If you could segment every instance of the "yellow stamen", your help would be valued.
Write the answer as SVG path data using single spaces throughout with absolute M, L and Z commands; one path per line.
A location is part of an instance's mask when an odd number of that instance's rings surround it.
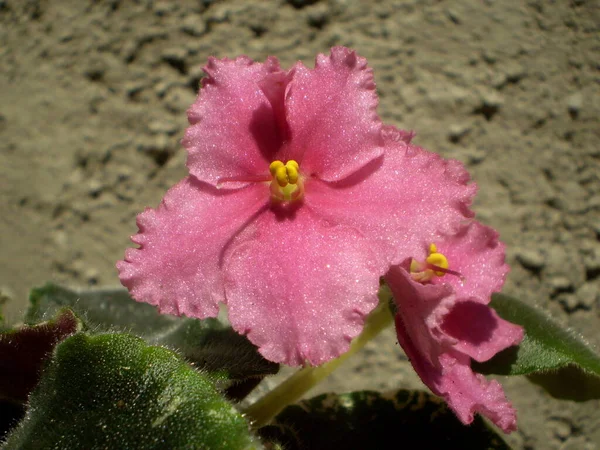
M 435 252 L 429 255 L 426 260 L 429 264 L 446 269 L 450 266 L 447 259 L 443 254 Z M 436 271 L 434 275 L 441 277 L 445 275 L 445 272 Z
M 295 185 L 298 180 L 298 167 L 294 165 L 290 164 L 290 162 L 288 162 L 285 167 L 287 171 L 287 175 L 289 182 L 290 183 Z
M 270 164 L 269 169 L 272 176 L 275 176 L 276 171 L 281 167 L 285 166 L 284 165 L 281 161 L 277 160 L 275 161 L 274 161 Z
M 436 245 L 432 243 L 429 248 L 429 254 L 424 263 L 418 261 L 413 259 L 410 265 L 410 270 L 412 278 L 416 281 L 424 283 L 430 281 L 435 276 L 442 277 L 447 273 L 439 271 L 435 271 L 428 267 L 429 264 L 444 269 L 449 269 L 449 264 L 448 260 L 444 254 L 438 252 Z
M 412 258 L 410 265 L 410 270 L 411 274 L 414 273 L 421 271 L 421 266 L 417 260 L 413 259 Z
M 287 170 L 285 166 L 281 166 L 276 170 L 275 174 L 275 178 L 280 187 L 285 187 L 288 183 L 288 177 Z
M 296 161 L 292 160 L 287 161 L 285 164 L 281 161 L 277 160 L 271 163 L 269 167 L 270 172 L 273 177 L 271 184 L 271 191 L 273 199 L 280 201 L 290 201 L 300 199 L 303 194 L 303 184 L 299 169 L 299 165 Z

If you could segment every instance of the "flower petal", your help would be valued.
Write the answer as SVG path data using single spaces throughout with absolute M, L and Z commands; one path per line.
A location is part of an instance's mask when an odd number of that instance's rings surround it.
M 469 356 L 447 353 L 440 356 L 439 360 L 442 368 L 442 376 L 431 382 L 436 384 L 436 388 L 445 399 L 461 421 L 465 424 L 471 423 L 476 412 L 485 416 L 506 433 L 517 430 L 516 412 L 506 397 L 501 385 L 495 380 L 488 381 L 483 375 L 474 373 L 470 367 L 470 361 Z
M 365 317 L 378 303 L 377 294 L 381 269 L 376 262 L 369 243 L 353 230 L 345 227 L 335 226 L 322 222 L 303 206 L 294 213 L 287 211 L 269 211 L 261 216 L 255 226 L 240 236 L 226 262 L 226 292 L 230 323 L 239 333 L 246 334 L 268 360 L 291 365 L 320 364 L 336 357 L 348 350 L 350 341 L 362 330 Z
M 455 303 L 455 299 L 451 287 L 444 285 L 423 285 L 413 281 L 406 270 L 398 266 L 393 266 L 385 276 L 385 280 L 392 291 L 397 307 L 397 316 L 402 320 L 403 326 L 410 338 L 411 345 L 434 365 L 441 350 L 441 345 L 444 341 L 443 332 L 440 328 L 445 315 L 449 312 Z M 450 339 L 450 343 L 454 343 L 454 340 Z
M 452 287 L 446 284 L 435 284 L 422 285 L 414 281 L 405 269 L 395 266 L 388 273 L 385 278 L 393 293 L 397 305 L 396 326 L 398 341 L 403 348 L 420 378 L 435 394 L 442 396 L 464 424 L 471 424 L 475 411 L 485 415 L 504 431 L 508 432 L 516 430 L 516 413 L 506 398 L 500 385 L 495 381 L 488 382 L 482 375 L 474 374 L 470 367 L 470 353 L 477 354 L 479 350 L 477 342 L 481 335 L 473 336 L 468 339 L 463 335 L 454 336 L 446 331 L 445 320 L 456 301 Z M 491 349 L 504 348 L 508 345 L 503 333 L 492 333 L 493 338 L 501 338 L 501 343 L 490 342 L 489 337 L 480 340 L 481 354 L 488 355 Z M 494 315 L 487 313 L 483 317 L 487 322 Z M 473 303 L 479 308 L 490 308 L 479 303 Z M 470 317 L 471 320 L 481 320 L 479 313 L 476 317 Z M 460 352 L 467 349 L 468 354 Z M 461 339 L 465 341 L 463 346 Z
M 459 298 L 469 299 L 476 299 L 480 302 L 485 304 L 489 303 L 492 293 L 500 291 L 510 268 L 505 262 L 505 245 L 498 240 L 498 233 L 493 229 L 474 221 L 454 235 L 440 238 L 436 243 L 438 251 L 446 256 L 450 265 L 450 269 L 460 272 L 463 278 L 447 275 L 440 278 L 433 278 L 432 283 L 445 283 L 453 286 Z
M 396 264 L 410 256 L 424 260 L 429 245 L 438 235 L 454 233 L 463 226 L 465 219 L 474 216 L 468 208 L 476 191 L 476 184 L 469 184 L 469 175 L 458 161 L 446 160 L 434 153 L 426 151 L 400 140 L 386 139 L 385 155 L 369 164 L 356 173 L 339 182 L 329 183 L 317 180 L 308 180 L 305 184 L 306 202 L 325 219 L 354 227 L 379 247 L 377 253 Z
M 293 76 L 286 93 L 286 114 L 291 133 L 289 154 L 283 155 L 288 159 L 296 159 L 305 173 L 326 180 L 337 180 L 355 171 L 373 159 L 382 154 L 381 123 L 376 113 L 376 107 L 378 102 L 372 70 L 368 67 L 365 59 L 358 56 L 352 50 L 342 47 L 333 47 L 329 56 L 321 54 L 317 56 L 314 70 L 306 68 L 300 61 L 295 65 L 291 72 Z
M 132 237 L 132 241 L 140 245 L 138 249 L 131 248 L 127 250 L 124 261 L 117 262 L 121 281 L 129 290 L 135 299 L 155 305 L 164 313 L 201 318 L 216 316 L 218 312 L 218 302 L 224 300 L 223 278 L 221 268 L 224 253 L 233 238 L 265 204 L 268 188 L 262 185 L 254 185 L 235 191 L 223 191 L 201 182 L 189 176 L 169 190 L 158 208 L 146 210 L 138 216 L 139 233 Z
M 246 57 L 239 57 L 234 60 L 210 58 L 205 70 L 207 77 L 202 80 L 202 87 L 195 102 L 188 111 L 188 118 L 191 125 L 186 131 L 182 142 L 189 152 L 187 164 L 191 174 L 208 183 L 216 185 L 219 179 L 249 176 L 254 176 L 264 173 L 268 175 L 268 165 L 279 148 L 283 138 L 279 133 L 277 120 L 270 102 L 259 85 L 266 76 L 280 71 L 277 59 L 269 57 L 264 64 L 254 62 Z
M 459 301 L 445 317 L 441 326 L 445 333 L 458 341 L 453 345 L 455 349 L 479 362 L 486 361 L 491 358 L 497 353 L 509 347 L 520 343 L 524 335 L 523 328 L 499 317 L 495 310 L 483 304 L 472 301 Z

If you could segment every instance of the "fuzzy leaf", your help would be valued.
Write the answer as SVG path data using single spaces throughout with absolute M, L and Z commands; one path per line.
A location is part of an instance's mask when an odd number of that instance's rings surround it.
M 158 314 L 155 308 L 147 304 L 134 302 L 125 289 L 96 289 L 81 291 L 72 290 L 52 283 L 47 283 L 44 287 L 32 289 L 30 296 L 30 307 L 26 314 L 25 319 L 26 323 L 36 323 L 55 315 L 56 311 L 66 307 L 72 309 L 92 329 L 102 331 L 117 330 L 130 332 L 140 337 L 147 338 L 165 333 L 178 326 L 178 319 L 172 316 Z
M 469 428 L 462 425 L 441 399 L 423 392 L 400 390 L 389 394 L 367 391 L 339 395 L 335 394 L 324 394 L 288 407 L 277 416 L 274 423 L 260 430 L 261 436 L 266 440 L 280 444 L 287 450 L 328 450 L 332 449 L 359 450 L 374 448 L 381 450 L 405 448 L 454 448 L 509 449 L 508 445 L 477 416 Z
M 56 345 L 70 335 L 80 330 L 82 325 L 73 312 L 67 309 L 59 312 L 55 318 L 46 322 L 31 326 L 26 325 L 0 334 L 0 400 L 7 400 L 18 405 L 25 403 L 29 394 L 37 384 L 43 367 Z
M 600 377 L 591 373 L 583 371 L 577 366 L 567 366 L 559 369 L 554 372 L 544 373 L 536 373 L 528 375 L 529 380 L 545 389 L 551 396 L 559 399 L 579 401 L 580 402 L 595 399 L 600 399 Z
M 257 440 L 249 434 L 248 425 L 239 412 L 217 392 L 211 380 L 185 363 L 178 355 L 164 348 L 148 346 L 142 339 L 125 334 L 101 334 L 93 336 L 78 333 L 59 344 L 44 376 L 30 399 L 30 407 L 24 420 L 9 436 L 3 447 L 7 449 L 80 449 L 113 448 L 142 449 L 184 449 L 229 450 L 262 448 Z
M 544 387 L 553 395 L 559 398 L 566 398 L 581 401 L 600 397 L 600 357 L 582 338 L 572 331 L 561 326 L 546 313 L 509 296 L 494 293 L 491 305 L 503 319 L 524 326 L 526 333 L 521 345 L 508 348 L 487 362 L 472 364 L 474 370 L 484 374 L 515 375 L 530 375 L 531 380 Z
M 84 319 L 87 326 L 93 331 L 126 331 L 141 337 L 151 344 L 167 346 L 179 352 L 189 361 L 198 367 L 210 372 L 217 372 L 228 379 L 236 387 L 242 387 L 232 398 L 242 398 L 248 389 L 243 386 L 254 386 L 266 375 L 277 373 L 279 366 L 263 358 L 250 341 L 216 319 L 199 320 L 159 314 L 154 306 L 134 301 L 125 289 L 98 289 L 82 291 L 75 291 L 49 283 L 43 287 L 33 290 L 30 297 L 31 306 L 25 318 L 30 322 L 35 322 L 54 313 L 57 309 L 68 306 Z
M 175 349 L 183 355 L 196 366 L 209 372 L 221 374 L 228 382 L 225 386 L 227 397 L 233 400 L 242 400 L 257 386 L 264 376 L 278 373 L 279 365 L 263 358 L 258 352 L 255 346 L 244 336 L 237 333 L 230 327 L 226 326 L 216 319 L 197 320 L 193 319 L 180 319 L 177 327 L 170 332 L 150 339 L 151 343 L 162 345 Z

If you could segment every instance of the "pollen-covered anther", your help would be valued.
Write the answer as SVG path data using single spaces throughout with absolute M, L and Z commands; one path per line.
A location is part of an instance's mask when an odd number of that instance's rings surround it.
M 297 162 L 293 160 L 289 160 L 286 164 L 278 160 L 271 162 L 269 169 L 271 174 L 280 186 L 283 187 L 287 186 L 287 184 L 296 184 L 298 180 L 299 174 L 298 175 L 299 166 Z
M 455 275 L 463 279 L 462 275 L 458 272 L 449 269 L 449 263 L 447 257 L 443 254 L 437 251 L 436 245 L 432 243 L 429 248 L 429 254 L 425 261 L 421 262 L 414 259 L 411 262 L 410 268 L 411 276 L 415 281 L 424 283 L 431 281 L 435 276 L 442 277 L 447 274 Z
M 426 259 L 426 262 L 431 265 L 444 269 L 448 269 L 449 265 L 447 258 L 442 253 L 438 253 L 436 245 L 432 243 L 430 244 L 429 255 Z M 445 272 L 439 271 L 434 271 L 435 275 L 441 277 L 445 275 Z
M 289 201 L 301 198 L 303 191 L 303 186 L 299 170 L 299 166 L 297 162 L 293 160 L 289 160 L 285 164 L 281 161 L 277 160 L 270 164 L 269 169 L 272 176 L 271 191 L 273 199 L 280 201 Z

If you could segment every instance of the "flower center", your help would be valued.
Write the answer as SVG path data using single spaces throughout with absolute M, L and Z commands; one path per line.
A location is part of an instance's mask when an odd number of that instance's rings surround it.
M 438 252 L 436 245 L 432 243 L 429 248 L 429 255 L 424 262 L 413 259 L 410 265 L 410 271 L 412 279 L 418 282 L 423 283 L 431 281 L 435 276 L 442 277 L 447 274 L 451 274 L 463 278 L 459 272 L 448 269 L 449 264 L 448 260 L 444 254 Z
M 277 160 L 271 163 L 269 168 L 272 178 L 270 186 L 271 196 L 274 201 L 293 201 L 301 199 L 304 193 L 304 186 L 302 177 L 299 171 L 299 166 L 297 162 L 293 160 L 289 160 L 285 164 L 281 161 Z

